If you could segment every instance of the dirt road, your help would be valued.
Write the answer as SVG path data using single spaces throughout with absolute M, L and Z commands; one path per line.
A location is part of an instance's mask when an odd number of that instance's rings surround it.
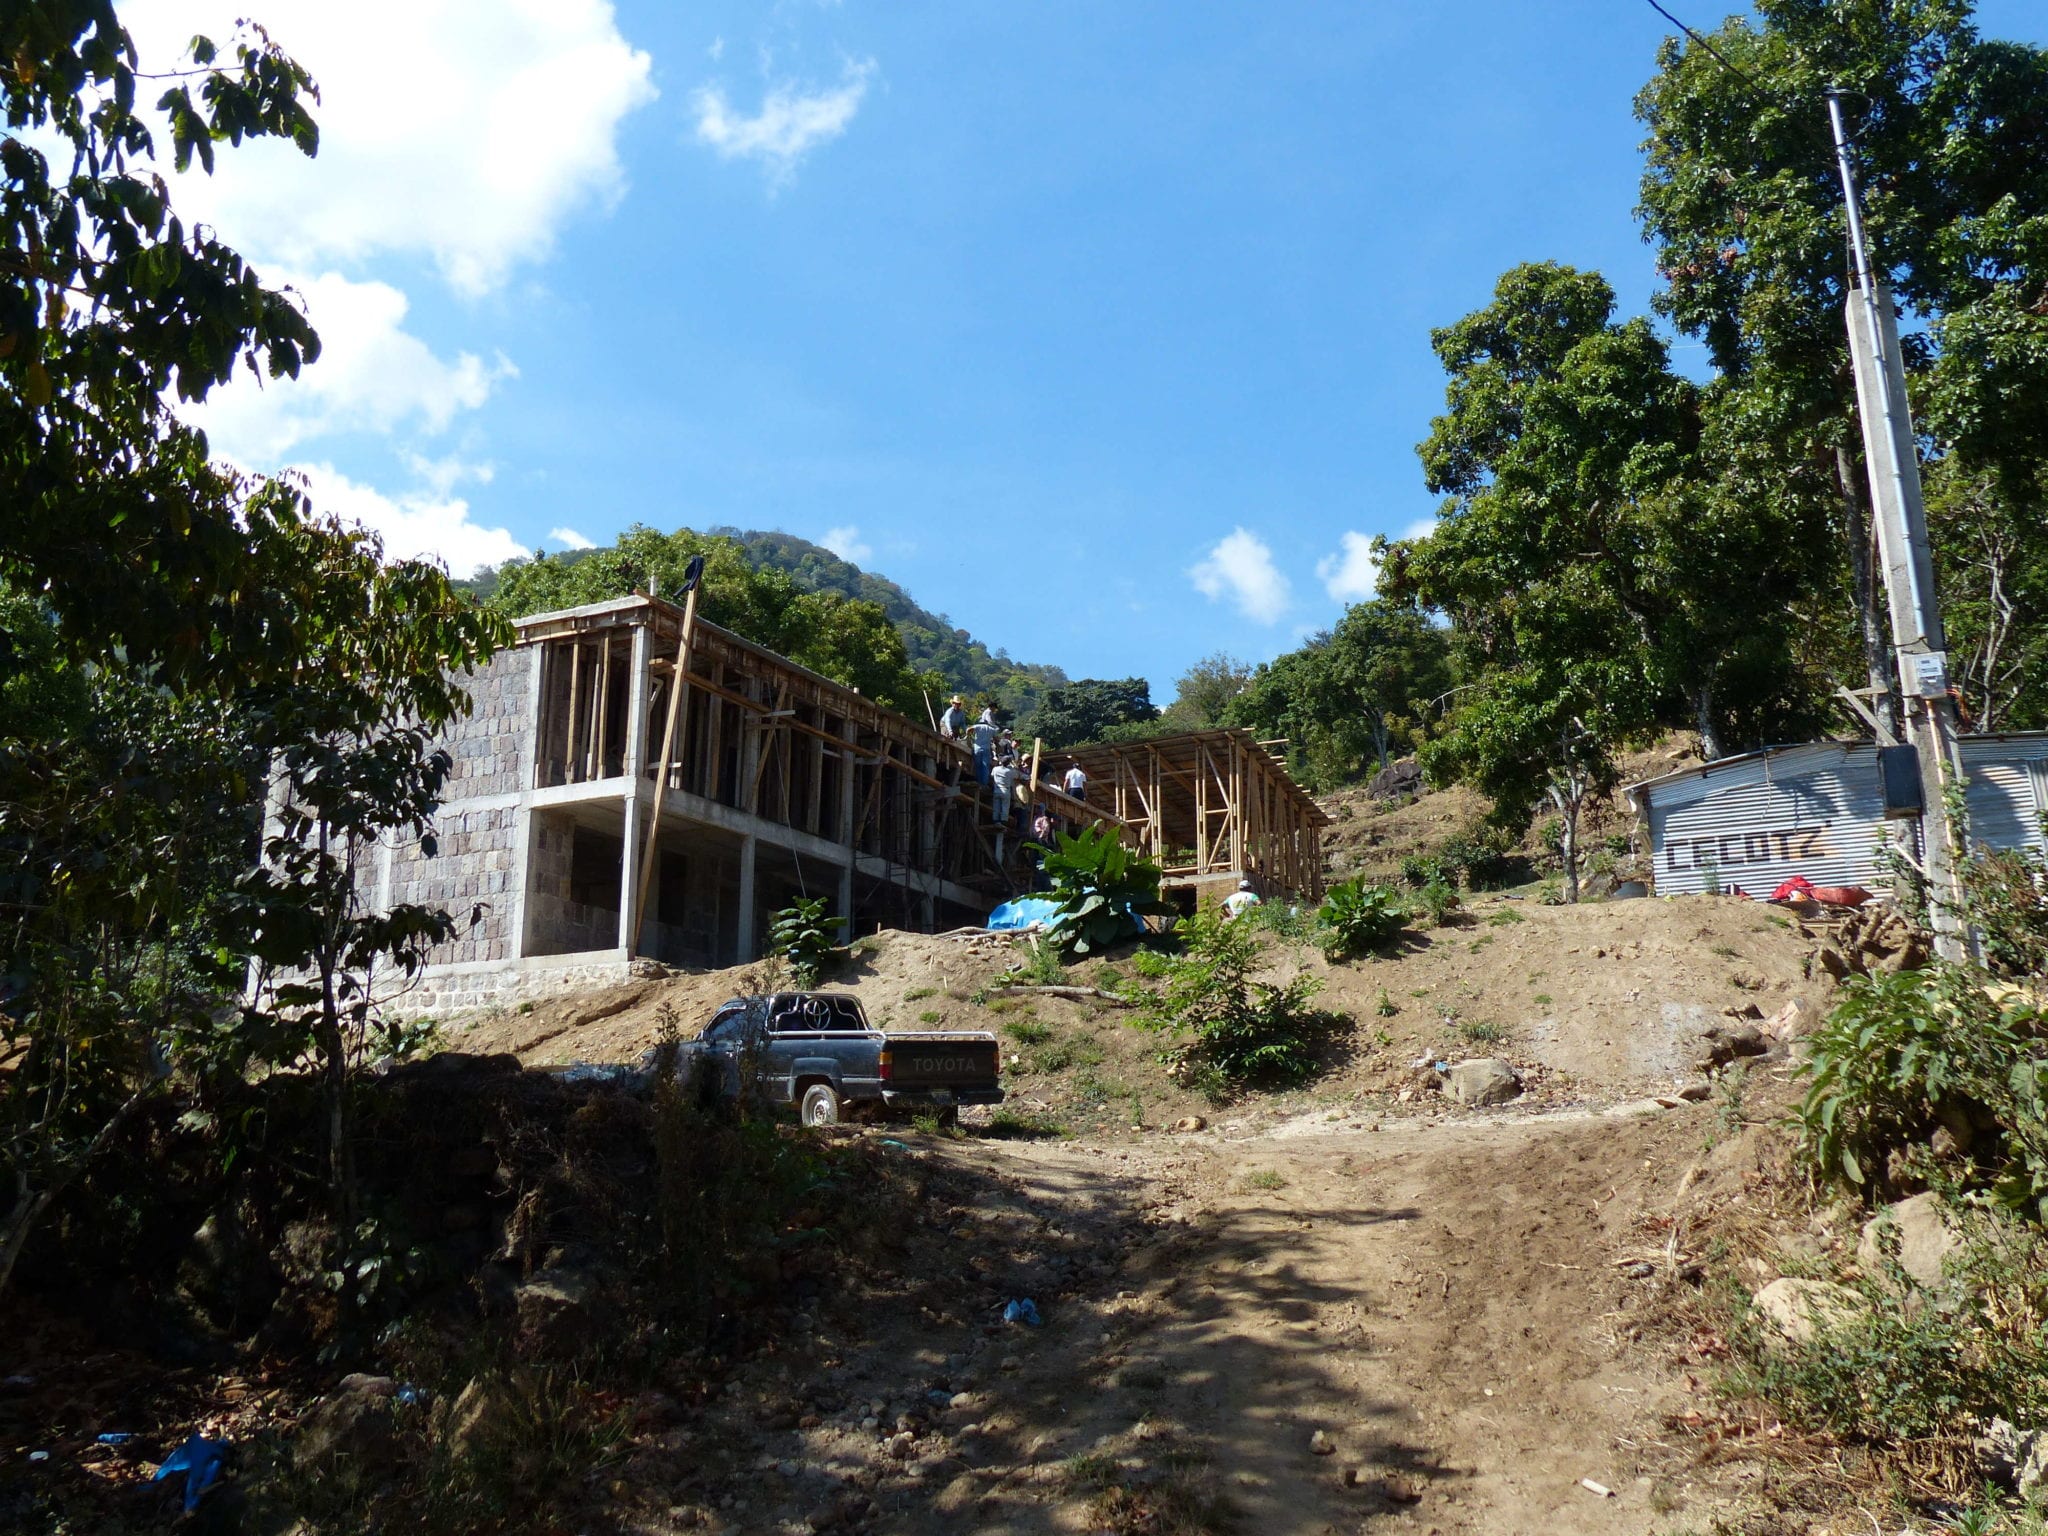
M 1490 1113 L 1400 1120 L 1319 1115 L 1251 1133 L 1225 1129 L 1120 1142 L 960 1143 L 915 1138 L 901 1154 L 993 1193 L 946 1216 L 987 1296 L 1035 1289 L 1045 1326 L 1002 1325 L 985 1305 L 933 1303 L 854 1344 L 825 1320 L 804 1359 L 762 1368 L 708 1432 L 720 1463 L 748 1475 L 688 1514 L 701 1525 L 731 1530 L 852 1528 L 908 1532 L 1246 1531 L 1635 1532 L 1674 1528 L 1718 1498 L 1659 1473 L 1679 1462 L 1657 1443 L 1662 1416 L 1683 1404 L 1685 1377 L 1638 1338 L 1633 1314 L 1653 1301 L 1660 1278 L 1631 1279 L 1618 1261 L 1655 1248 L 1642 1223 L 1713 1168 L 1701 1151 L 1713 1110 L 1688 1106 L 1660 1115 Z M 793 1391 L 807 1427 L 761 1433 L 757 1403 L 787 1402 Z

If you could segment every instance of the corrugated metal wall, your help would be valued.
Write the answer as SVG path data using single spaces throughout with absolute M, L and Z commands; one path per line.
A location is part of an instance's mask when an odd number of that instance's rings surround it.
M 1648 814 L 1658 894 L 1699 894 L 1715 885 L 1761 898 L 1796 873 L 1819 885 L 1861 885 L 1878 892 L 1889 887 L 1878 857 L 1885 840 L 1918 842 L 1916 821 L 1885 821 L 1875 751 L 1869 744 L 1819 743 L 1730 759 L 1636 788 L 1637 798 Z M 2041 821 L 2048 808 L 2048 732 L 1962 738 L 1961 753 L 1970 782 L 1967 797 L 1971 841 L 1995 847 L 2025 847 L 2048 856 Z
M 1805 746 L 1709 765 L 1680 780 L 1647 788 L 1658 894 L 1693 894 L 1739 887 L 1759 899 L 1796 873 L 1819 885 L 1884 886 L 1876 858 L 1883 838 L 1910 835 L 1912 823 L 1885 823 L 1874 750 L 1867 745 L 1827 744 Z
M 2028 736 L 1989 736 L 1961 738 L 1961 755 L 1969 782 L 1966 798 L 1970 822 L 1970 842 L 1998 848 L 2021 847 L 2045 853 L 2041 818 L 2048 812 L 2048 738 Z

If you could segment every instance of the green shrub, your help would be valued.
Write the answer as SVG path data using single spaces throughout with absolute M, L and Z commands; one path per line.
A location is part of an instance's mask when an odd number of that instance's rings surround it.
M 1795 1426 L 1881 1447 L 1965 1437 L 1972 1420 L 1999 1415 L 2021 1424 L 2037 1424 L 2048 1411 L 2048 1327 L 2039 1275 L 2048 1249 L 2039 1236 L 1978 1212 L 1951 1211 L 1965 1238 L 1945 1267 L 1949 1278 L 1938 1306 L 1914 1290 L 1896 1261 L 1896 1238 L 1878 1273 L 1862 1277 L 1853 1287 L 1860 1301 L 1807 1344 L 1788 1344 L 1736 1294 L 1729 1338 L 1742 1361 L 1722 1386 L 1726 1393 L 1769 1401 Z
M 1973 1140 L 1987 1156 L 1964 1167 L 1966 1182 L 1990 1182 L 2004 1203 L 2040 1216 L 2048 1182 L 2048 1025 L 2037 1008 L 2023 1002 L 2003 1005 L 1988 994 L 1982 973 L 1964 966 L 1938 965 L 1922 970 L 1851 978 L 1800 1067 L 1808 1084 L 1799 1112 L 1803 1150 L 1819 1176 L 1865 1187 L 1885 1182 L 1891 1152 L 1924 1145 L 1937 1127 L 1948 1125 L 1966 1151 Z
M 822 968 L 836 946 L 835 934 L 846 926 L 846 918 L 826 917 L 827 901 L 823 898 L 798 901 L 774 914 L 768 934 L 769 952 L 785 959 L 789 964 L 793 983 L 800 991 L 815 987 Z
M 1448 878 L 1455 873 L 1473 890 L 1497 890 L 1515 883 L 1526 862 L 1513 855 L 1513 842 L 1504 831 L 1481 823 L 1460 832 L 1443 845 L 1439 857 L 1443 877 Z
M 1448 876 L 1450 872 L 1442 859 L 1431 855 L 1413 854 L 1404 857 L 1400 863 L 1403 880 L 1412 887 L 1421 888 L 1436 883 L 1449 883 Z
M 1355 878 L 1329 887 L 1317 915 L 1323 951 L 1330 961 L 1339 961 L 1385 945 L 1405 927 L 1409 915 L 1389 887 Z
M 1424 885 L 1416 894 L 1416 900 L 1420 908 L 1429 918 L 1432 926 L 1442 926 L 1450 915 L 1460 905 L 1457 892 L 1448 882 L 1438 879 Z
M 1140 917 L 1172 915 L 1174 909 L 1159 900 L 1160 867 L 1127 849 L 1112 829 L 1098 825 L 1085 827 L 1077 834 L 1059 833 L 1057 849 L 1046 856 L 1043 868 L 1053 887 L 1047 895 L 1059 910 L 1048 928 L 1048 936 L 1061 947 L 1083 955 L 1138 932 Z
M 1019 1020 L 1002 1025 L 1004 1033 L 1021 1044 L 1036 1045 L 1044 1043 L 1052 1038 L 1053 1032 L 1050 1027 L 1037 1021 Z
M 1186 952 L 1168 962 L 1163 987 L 1137 1021 L 1143 1027 L 1190 1037 L 1184 1045 L 1165 1054 L 1177 1080 L 1220 1101 L 1246 1088 L 1296 1086 L 1319 1071 L 1317 1046 L 1328 1031 L 1329 1021 L 1308 1006 L 1320 983 L 1305 974 L 1280 987 L 1249 979 L 1263 955 L 1258 933 L 1249 925 L 1227 921 L 1218 909 L 1207 909 L 1182 926 Z
M 1985 962 L 1995 974 L 2008 977 L 2048 975 L 2048 895 L 2043 895 L 2041 863 L 2022 850 L 1985 850 L 1963 862 L 1962 876 L 1968 919 L 1980 935 Z

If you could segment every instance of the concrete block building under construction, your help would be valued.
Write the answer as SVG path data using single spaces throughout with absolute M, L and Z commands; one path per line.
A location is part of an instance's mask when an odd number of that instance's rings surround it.
M 371 874 L 379 903 L 443 903 L 466 922 L 456 939 L 436 950 L 405 1006 L 423 1013 L 452 1012 L 621 979 L 639 964 L 705 969 L 756 959 L 769 916 L 800 896 L 821 897 L 860 934 L 886 927 L 933 931 L 981 923 L 995 904 L 1031 886 L 1015 812 L 1006 826 L 961 744 L 700 618 L 692 625 L 681 697 L 671 706 L 685 610 L 638 594 L 519 621 L 516 642 L 469 681 L 474 713 L 450 728 L 444 744 L 454 760 L 431 859 L 410 841 L 383 846 Z M 1321 894 L 1320 810 L 1248 732 L 1212 731 L 1083 752 L 1091 783 L 1085 800 L 1062 794 L 1050 759 L 1028 801 L 1065 827 L 1104 822 L 1168 867 L 1167 890 L 1185 900 L 1250 879 L 1268 896 L 1309 899 Z M 664 782 L 657 785 L 671 712 L 676 722 Z

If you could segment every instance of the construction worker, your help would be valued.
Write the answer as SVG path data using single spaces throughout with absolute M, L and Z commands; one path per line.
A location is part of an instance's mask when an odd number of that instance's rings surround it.
M 1242 915 L 1251 908 L 1261 904 L 1261 899 L 1253 889 L 1252 883 L 1248 878 L 1240 881 L 1239 888 L 1222 902 L 1226 919 L 1234 919 Z
M 998 732 L 992 707 L 983 709 L 981 715 L 968 732 L 974 760 L 977 781 L 985 786 L 990 785 L 994 764 L 995 743 Z
M 1085 799 L 1088 781 L 1087 775 L 1076 760 L 1070 758 L 1067 768 L 1062 780 L 1062 788 L 1069 795 L 1077 799 Z
M 1007 826 L 1018 810 L 1015 793 L 1021 772 L 1012 757 L 1006 754 L 993 767 L 990 781 L 993 799 L 991 811 L 992 819 L 996 824 Z
M 968 718 L 965 709 L 965 699 L 957 693 L 950 700 L 939 721 L 940 735 L 949 740 L 958 740 L 967 729 Z

